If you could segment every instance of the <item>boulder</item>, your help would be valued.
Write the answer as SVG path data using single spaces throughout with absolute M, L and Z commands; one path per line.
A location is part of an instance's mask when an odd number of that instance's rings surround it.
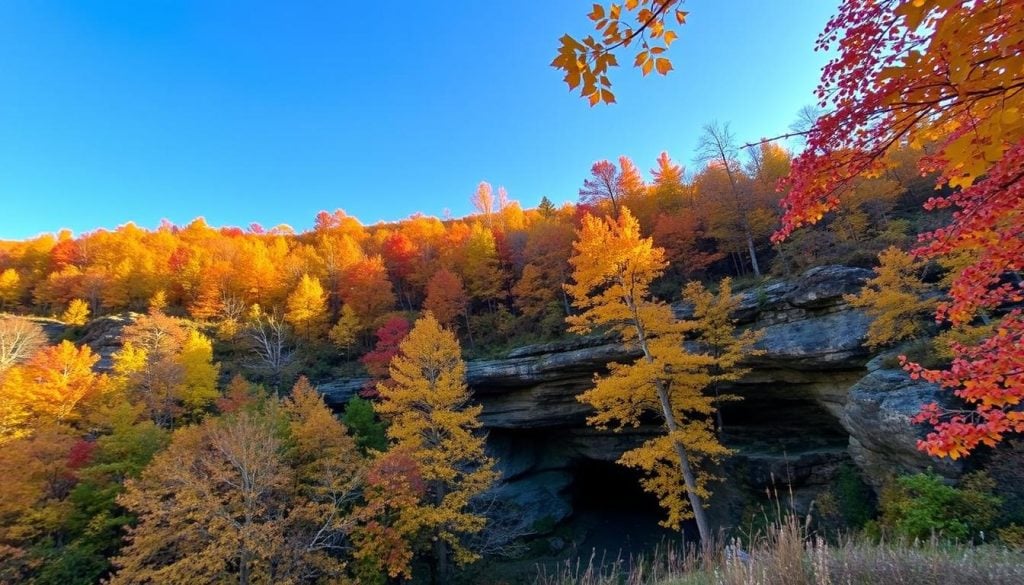
M 849 450 L 854 461 L 861 468 L 870 484 L 878 487 L 893 475 L 922 472 L 931 469 L 943 476 L 951 478 L 958 476 L 963 470 L 962 463 L 943 458 L 932 457 L 917 449 L 917 441 L 927 435 L 928 425 L 917 425 L 910 421 L 924 405 L 932 402 L 945 403 L 947 394 L 936 385 L 913 379 L 903 370 L 876 369 L 865 376 L 850 388 L 841 422 L 849 434 Z

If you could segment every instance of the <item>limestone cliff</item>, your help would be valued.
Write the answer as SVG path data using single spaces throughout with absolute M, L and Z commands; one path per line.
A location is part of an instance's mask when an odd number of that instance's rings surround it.
M 951 477 L 959 468 L 927 456 L 915 448 L 924 430 L 909 421 L 920 405 L 940 397 L 936 387 L 911 380 L 902 371 L 881 367 L 885 360 L 873 359 L 863 344 L 869 321 L 864 313 L 845 304 L 842 295 L 858 291 L 872 271 L 842 266 L 815 267 L 795 279 L 772 281 L 744 292 L 736 317 L 741 325 L 765 331 L 759 346 L 765 353 L 749 361 L 753 371 L 731 389 L 745 399 L 724 408 L 725 442 L 737 451 L 725 466 L 728 479 L 722 489 L 725 511 L 718 517 L 723 523 L 736 516 L 739 493 L 761 493 L 768 484 L 791 485 L 799 508 L 832 481 L 840 464 L 855 463 L 869 483 L 877 486 L 890 474 L 920 471 L 931 467 Z M 571 499 L 567 494 L 573 482 L 573 467 L 582 461 L 612 461 L 659 430 L 643 427 L 620 433 L 600 432 L 585 426 L 588 408 L 575 398 L 592 385 L 594 374 L 603 372 L 609 362 L 637 359 L 638 350 L 600 337 L 580 337 L 558 342 L 518 348 L 501 359 L 469 362 L 467 380 L 481 405 L 492 452 L 501 459 L 506 483 L 500 493 L 523 506 L 523 512 L 540 519 L 560 520 L 571 513 Z M 329 401 L 341 405 L 361 386 L 364 380 L 343 380 L 320 385 Z M 679 317 L 687 317 L 688 306 L 674 306 Z

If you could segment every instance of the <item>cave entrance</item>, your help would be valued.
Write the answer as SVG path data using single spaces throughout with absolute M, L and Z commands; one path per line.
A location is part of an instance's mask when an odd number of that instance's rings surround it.
M 640 483 L 641 473 L 613 462 L 585 459 L 573 461 L 569 470 L 573 477 L 570 493 L 574 512 L 571 522 L 573 530 L 580 530 L 584 535 L 578 549 L 581 554 L 588 554 L 592 550 L 612 561 L 618 556 L 625 558 L 639 554 L 648 554 L 657 546 L 670 542 L 679 543 L 679 532 L 662 528 L 658 523 L 666 517 L 654 495 L 644 491 Z M 696 537 L 696 531 L 686 526 L 687 539 Z

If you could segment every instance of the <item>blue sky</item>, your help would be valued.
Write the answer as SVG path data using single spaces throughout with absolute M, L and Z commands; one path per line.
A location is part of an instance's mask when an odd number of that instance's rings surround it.
M 548 66 L 561 33 L 586 34 L 590 1 L 492 2 L 478 1 L 382 3 L 336 0 L 285 2 L 200 0 L 84 1 L 6 0 L 0 3 L 0 240 L 69 228 L 77 233 L 132 221 L 151 228 L 163 218 L 180 224 L 202 215 L 213 225 L 288 224 L 301 231 L 310 227 L 317 210 L 342 208 L 366 223 L 400 219 L 413 213 L 465 215 L 470 209 L 469 198 L 480 180 L 507 187 L 510 197 L 532 208 L 544 194 L 557 202 L 573 200 L 593 161 L 626 154 L 647 170 L 662 149 L 686 164 L 692 157 L 701 125 L 712 120 L 729 121 L 739 140 L 783 133 L 801 106 L 809 103 L 826 56 L 813 52 L 813 42 L 837 3 L 823 0 L 791 0 L 787 2 L 688 0 L 689 19 L 672 51 L 676 71 L 666 78 L 645 78 L 626 66 L 615 72 L 617 106 L 592 108 L 566 89 L 558 72 Z

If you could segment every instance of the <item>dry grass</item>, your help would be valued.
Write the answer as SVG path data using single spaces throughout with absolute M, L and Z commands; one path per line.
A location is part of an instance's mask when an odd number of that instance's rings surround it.
M 746 551 L 739 550 L 736 543 L 704 550 L 663 547 L 648 558 L 620 559 L 607 564 L 595 555 L 588 559 L 569 563 L 549 574 L 542 571 L 536 579 L 537 585 L 891 585 L 969 584 L 1018 585 L 1024 582 L 1024 554 L 993 545 L 977 546 L 944 544 L 936 540 L 924 543 L 876 543 L 863 539 L 847 539 L 837 544 L 831 544 L 807 532 L 800 522 L 790 516 L 751 541 Z

